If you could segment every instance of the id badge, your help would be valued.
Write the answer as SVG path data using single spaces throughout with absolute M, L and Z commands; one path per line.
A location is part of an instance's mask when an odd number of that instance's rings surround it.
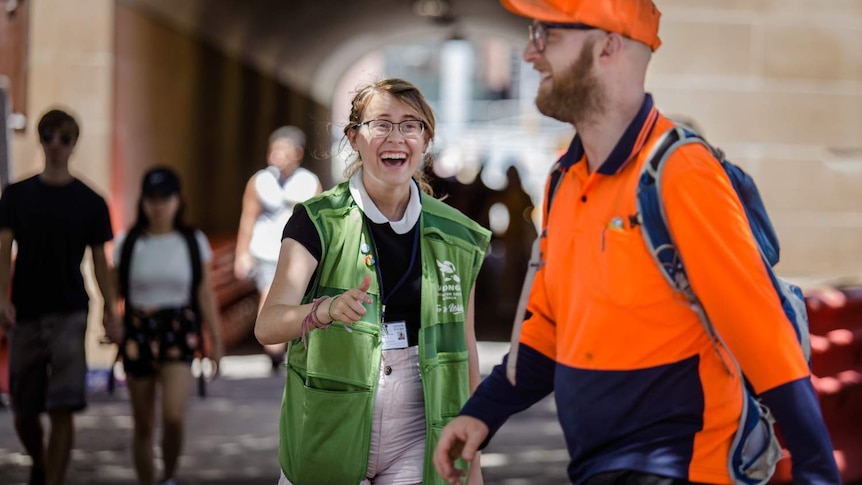
M 408 347 L 406 324 L 403 320 L 398 322 L 386 322 L 382 324 L 382 349 L 386 350 L 406 348 Z

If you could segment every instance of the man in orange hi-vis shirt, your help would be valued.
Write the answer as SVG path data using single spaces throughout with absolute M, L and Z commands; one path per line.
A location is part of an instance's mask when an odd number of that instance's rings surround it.
M 535 104 L 543 114 L 573 124 L 578 132 L 559 164 L 562 175 L 540 239 L 542 263 L 536 273 L 517 347 L 516 384 L 507 379 L 504 360 L 475 392 L 458 417 L 445 427 L 433 457 L 438 471 L 449 483 L 460 483 L 454 458 L 472 459 L 509 417 L 553 392 L 570 456 L 568 475 L 574 484 L 646 484 L 653 485 L 758 483 L 736 479 L 729 456 L 744 404 L 739 371 L 725 367 L 698 317 L 684 299 L 673 292 L 647 250 L 637 216 L 636 193 L 639 174 L 656 140 L 675 125 L 657 111 L 643 84 L 652 52 L 659 47 L 658 27 L 660 14 L 651 0 L 502 0 L 503 5 L 516 14 L 534 19 L 524 57 L 542 76 Z M 795 484 L 840 484 L 829 438 L 800 345 L 782 309 L 737 196 L 721 166 L 701 144 L 688 144 L 673 151 L 665 166 L 660 189 L 668 223 L 693 288 L 714 325 L 762 402 L 773 412 L 791 455 Z

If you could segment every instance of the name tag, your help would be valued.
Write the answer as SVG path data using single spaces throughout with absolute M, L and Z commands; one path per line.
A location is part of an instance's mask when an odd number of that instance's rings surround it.
M 385 350 L 407 348 L 408 346 L 406 323 L 407 322 L 402 321 L 398 322 L 387 322 L 382 324 L 382 349 Z

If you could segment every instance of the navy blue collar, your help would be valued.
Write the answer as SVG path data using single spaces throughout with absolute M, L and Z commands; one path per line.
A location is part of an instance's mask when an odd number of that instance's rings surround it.
M 657 116 L 650 116 L 654 106 L 652 96 L 647 93 L 640 109 L 625 131 L 608 157 L 599 167 L 597 171 L 604 175 L 612 175 L 618 172 L 634 154 L 632 153 L 643 130 L 652 130 L 657 120 Z M 580 136 L 576 133 L 567 151 L 558 162 L 562 170 L 566 170 L 584 158 L 584 149 Z M 645 125 L 649 122 L 649 127 Z

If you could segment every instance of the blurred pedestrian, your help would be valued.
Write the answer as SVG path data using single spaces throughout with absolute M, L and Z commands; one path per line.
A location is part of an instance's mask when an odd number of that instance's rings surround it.
M 361 88 L 353 98 L 345 135 L 356 155 L 344 174 L 349 180 L 298 206 L 285 229 L 273 287 L 256 322 L 255 335 L 264 344 L 290 342 L 280 428 L 281 484 L 310 485 L 326 483 L 399 484 L 440 484 L 430 460 L 440 428 L 456 413 L 479 381 L 473 310 L 475 283 L 491 233 L 458 211 L 432 197 L 424 175 L 435 130 L 434 114 L 420 91 L 411 83 L 398 79 L 386 79 Z M 482 483 L 478 458 L 474 460 L 468 484 Z
M 280 247 L 282 232 L 296 205 L 321 192 L 322 187 L 318 178 L 314 173 L 300 166 L 304 158 L 305 134 L 296 126 L 284 126 L 277 129 L 270 135 L 267 160 L 268 166 L 255 173 L 247 183 L 242 200 L 242 209 L 237 238 L 234 266 L 235 276 L 240 279 L 253 277 L 260 295 L 260 306 L 265 301 L 274 275 Z M 277 371 L 284 359 L 285 344 L 281 343 L 263 346 L 272 360 L 273 371 Z
M 590 485 L 619 484 L 680 485 L 694 483 L 766 483 L 781 453 L 769 436 L 774 415 L 791 455 L 794 484 L 840 484 L 829 435 L 823 420 L 805 356 L 764 263 L 739 197 L 718 160 L 703 144 L 689 143 L 667 153 L 659 187 L 664 217 L 691 285 L 677 292 L 647 248 L 645 224 L 651 214 L 641 211 L 637 190 L 645 166 L 662 137 L 677 125 L 658 111 L 644 85 L 648 64 L 661 42 L 658 35 L 660 13 L 651 0 L 501 0 L 504 6 L 518 15 L 533 18 L 523 56 L 541 75 L 536 104 L 541 113 L 573 125 L 577 133 L 549 179 L 555 197 L 546 206 L 533 284 L 522 329 L 516 329 L 510 354 L 483 382 L 458 416 L 443 430 L 434 460 L 439 471 L 452 485 L 461 481 L 452 461 L 459 456 L 469 460 L 510 417 L 553 392 L 570 455 L 568 473 L 572 483 Z M 745 386 L 749 386 L 763 408 L 750 411 Z M 722 338 L 714 338 L 705 330 L 711 325 Z M 689 292 L 698 296 L 696 305 L 685 296 Z
M 86 374 L 85 337 L 89 305 L 81 265 L 86 247 L 90 248 L 97 285 L 104 300 L 103 325 L 108 339 L 118 342 L 123 332 L 116 311 L 116 301 L 103 245 L 113 237 L 107 204 L 102 197 L 69 172 L 69 161 L 79 138 L 79 126 L 74 117 L 64 111 L 55 109 L 44 114 L 38 124 L 37 131 L 45 157 L 45 169 L 39 174 L 8 186 L 0 199 L 0 324 L 7 329 L 10 340 L 10 393 L 16 432 L 32 462 L 30 485 L 63 483 L 74 438 L 73 413 L 86 407 Z M 40 416 L 44 412 L 48 413 L 51 424 L 46 447 Z M 12 242 L 18 243 L 10 299 L 7 291 L 12 270 Z
M 155 425 L 157 388 L 160 387 L 162 431 L 161 452 L 164 467 L 161 485 L 176 485 L 175 477 L 184 437 L 184 423 L 187 401 L 192 380 L 190 366 L 196 351 L 205 345 L 200 326 L 202 321 L 207 323 L 212 344 L 209 358 L 217 369 L 222 353 L 220 314 L 217 309 L 209 265 L 213 252 L 205 235 L 185 223 L 183 216 L 184 203 L 179 176 L 171 169 L 159 167 L 148 170 L 144 175 L 136 220 L 127 233 L 118 238 L 114 258 L 120 292 L 124 302 L 124 334 L 121 348 L 133 415 L 133 457 L 139 485 L 154 484 L 153 439 Z

